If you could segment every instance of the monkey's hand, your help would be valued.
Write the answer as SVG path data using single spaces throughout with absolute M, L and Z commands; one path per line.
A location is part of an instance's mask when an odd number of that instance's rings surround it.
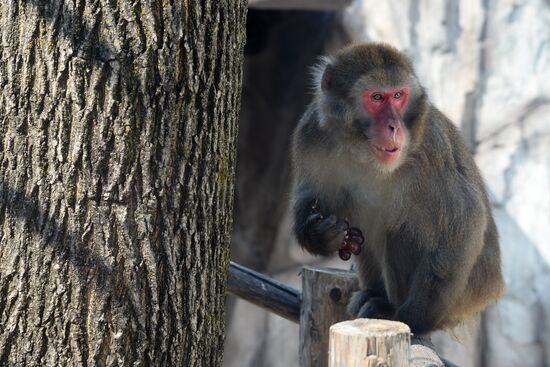
M 391 318 L 395 311 L 394 307 L 389 302 L 385 294 L 370 290 L 359 290 L 361 291 L 354 292 L 347 309 L 351 317 L 362 318 L 392 319 Z
M 356 256 L 361 250 L 361 245 L 364 240 L 362 233 L 358 228 L 350 227 L 347 220 L 340 219 L 334 214 L 324 214 L 331 211 L 320 204 L 315 196 L 310 192 L 306 191 L 299 194 L 294 209 L 295 218 L 294 231 L 299 242 L 310 253 L 329 256 L 338 250 L 340 257 L 344 260 L 348 260 L 353 252 Z
M 326 217 L 319 213 L 313 213 L 307 217 L 303 224 L 302 228 L 296 230 L 299 241 L 304 248 L 311 253 L 323 255 L 327 256 L 339 250 L 343 247 L 345 235 L 348 228 L 347 222 L 339 219 L 333 214 Z

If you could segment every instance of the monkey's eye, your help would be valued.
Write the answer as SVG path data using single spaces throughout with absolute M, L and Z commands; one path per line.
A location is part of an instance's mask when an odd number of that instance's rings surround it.
M 371 98 L 376 101 L 381 101 L 383 98 L 381 94 L 377 93 L 376 93 L 372 95 Z
M 402 96 L 402 92 L 398 91 L 400 92 L 396 92 L 393 97 L 396 99 L 400 99 Z

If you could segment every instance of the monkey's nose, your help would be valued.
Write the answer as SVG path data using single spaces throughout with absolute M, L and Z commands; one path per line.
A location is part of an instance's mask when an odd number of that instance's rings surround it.
M 399 127 L 397 124 L 391 123 L 388 126 L 390 131 L 391 137 L 392 140 L 395 141 L 397 140 L 397 132 L 398 134 Z

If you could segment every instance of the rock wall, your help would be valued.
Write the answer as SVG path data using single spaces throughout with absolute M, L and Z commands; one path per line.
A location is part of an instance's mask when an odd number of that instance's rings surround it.
M 483 320 L 480 366 L 542 366 L 550 364 L 550 273 L 547 265 L 550 260 L 550 83 L 550 1 L 479 0 L 438 2 L 425 0 L 393 1 L 382 2 L 366 0 L 356 3 L 344 13 L 343 21 L 353 39 L 386 41 L 406 50 L 413 59 L 419 75 L 435 104 L 460 126 L 469 142 L 489 189 L 500 233 L 507 292 L 505 297 L 485 313 Z
M 340 23 L 346 34 L 354 41 L 376 40 L 388 42 L 407 52 L 413 60 L 419 76 L 435 105 L 451 118 L 462 130 L 474 154 L 488 186 L 500 235 L 507 292 L 504 298 L 481 315 L 481 330 L 461 344 L 440 333 L 433 338 L 443 355 L 461 366 L 485 367 L 530 366 L 550 366 L 550 186 L 550 1 L 536 0 L 481 0 L 461 1 L 397 0 L 379 1 L 365 0 L 356 2 L 342 14 Z M 297 326 L 245 303 L 237 302 L 233 316 L 240 324 L 230 328 L 226 346 L 226 366 L 271 367 L 297 365 Z M 290 220 L 284 214 L 278 227 L 272 231 L 275 241 L 265 270 L 298 287 L 298 264 L 315 261 L 301 252 L 290 236 Z M 326 40 L 334 47 L 343 44 L 341 33 L 335 29 L 336 42 Z M 347 265 L 335 259 L 330 265 L 343 267 Z

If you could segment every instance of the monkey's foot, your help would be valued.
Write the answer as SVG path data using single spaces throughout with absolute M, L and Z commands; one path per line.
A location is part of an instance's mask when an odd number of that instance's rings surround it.
M 348 312 L 352 317 L 359 318 L 391 319 L 395 311 L 394 307 L 389 302 L 386 297 L 375 293 L 377 292 L 360 290 L 354 293 L 348 306 Z

